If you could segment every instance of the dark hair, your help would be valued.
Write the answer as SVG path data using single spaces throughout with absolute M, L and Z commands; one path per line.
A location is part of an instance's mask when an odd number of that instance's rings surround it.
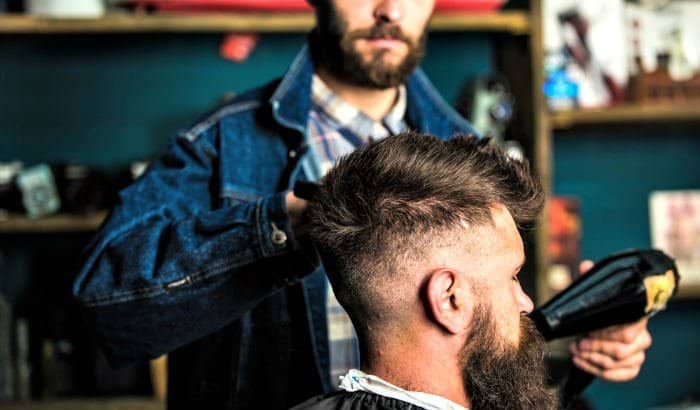
M 528 163 L 509 158 L 502 149 L 489 141 L 471 136 L 458 136 L 446 141 L 425 134 L 406 132 L 363 147 L 342 158 L 321 181 L 318 193 L 309 204 L 310 234 L 319 251 L 338 300 L 347 310 L 359 332 L 364 333 L 362 327 L 373 320 L 390 319 L 402 295 L 392 294 L 391 280 L 400 280 L 401 267 L 409 261 L 422 255 L 424 249 L 434 245 L 439 233 L 450 232 L 464 226 L 490 223 L 493 205 L 502 204 L 507 208 L 520 229 L 529 229 L 542 208 L 543 194 L 538 180 L 532 176 Z

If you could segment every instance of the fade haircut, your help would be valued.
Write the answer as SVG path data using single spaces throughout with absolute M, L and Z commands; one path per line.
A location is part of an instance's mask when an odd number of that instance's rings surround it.
M 363 147 L 342 158 L 321 181 L 318 193 L 309 203 L 308 213 L 310 234 L 319 251 L 338 301 L 346 308 L 361 338 L 368 336 L 368 326 L 388 325 L 400 317 L 402 304 L 407 296 L 399 290 L 407 264 L 430 251 L 445 233 L 475 225 L 491 223 L 491 208 L 498 203 L 507 208 L 520 230 L 529 229 L 542 208 L 543 194 L 538 180 L 532 176 L 528 162 L 509 158 L 501 148 L 490 143 L 488 139 L 481 139 L 471 136 L 460 136 L 444 141 L 432 136 L 415 132 L 406 132 Z

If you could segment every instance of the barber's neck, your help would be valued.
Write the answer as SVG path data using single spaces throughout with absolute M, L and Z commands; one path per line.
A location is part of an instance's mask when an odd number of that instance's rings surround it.
M 420 335 L 415 332 L 406 332 L 401 335 L 382 335 L 362 348 L 363 352 L 361 370 L 368 374 L 374 375 L 405 390 L 427 393 L 443 397 L 469 409 L 470 403 L 462 378 L 458 349 L 440 342 L 426 334 Z
M 326 84 L 331 89 L 342 99 L 375 120 L 381 120 L 392 109 L 397 97 L 398 89 L 395 87 L 384 89 L 378 89 L 359 86 L 345 82 L 332 74 L 322 66 L 317 68 L 316 73 Z

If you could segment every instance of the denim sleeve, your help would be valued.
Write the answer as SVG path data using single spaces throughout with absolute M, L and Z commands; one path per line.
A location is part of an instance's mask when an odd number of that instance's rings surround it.
M 165 156 L 155 162 L 139 180 L 120 194 L 120 201 L 88 249 L 88 260 L 74 283 L 73 292 L 80 303 L 86 306 L 107 356 L 113 365 L 120 365 L 136 359 L 158 356 L 213 332 L 244 314 L 264 298 L 317 269 L 320 264 L 312 246 L 297 241 L 293 236 L 282 193 L 218 208 L 212 204 L 216 151 L 204 137 L 193 141 L 182 137 L 176 139 Z

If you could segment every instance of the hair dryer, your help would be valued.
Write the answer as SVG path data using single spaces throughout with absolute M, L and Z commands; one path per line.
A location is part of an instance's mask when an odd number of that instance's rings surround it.
M 614 325 L 633 322 L 653 315 L 664 309 L 668 300 L 676 291 L 680 277 L 673 259 L 659 250 L 649 249 L 645 250 L 631 250 L 609 256 L 595 264 L 593 268 L 544 305 L 529 314 L 537 328 L 546 340 L 550 340 L 580 334 Z M 593 380 L 593 376 L 575 367 L 563 389 L 564 402 L 576 396 Z

